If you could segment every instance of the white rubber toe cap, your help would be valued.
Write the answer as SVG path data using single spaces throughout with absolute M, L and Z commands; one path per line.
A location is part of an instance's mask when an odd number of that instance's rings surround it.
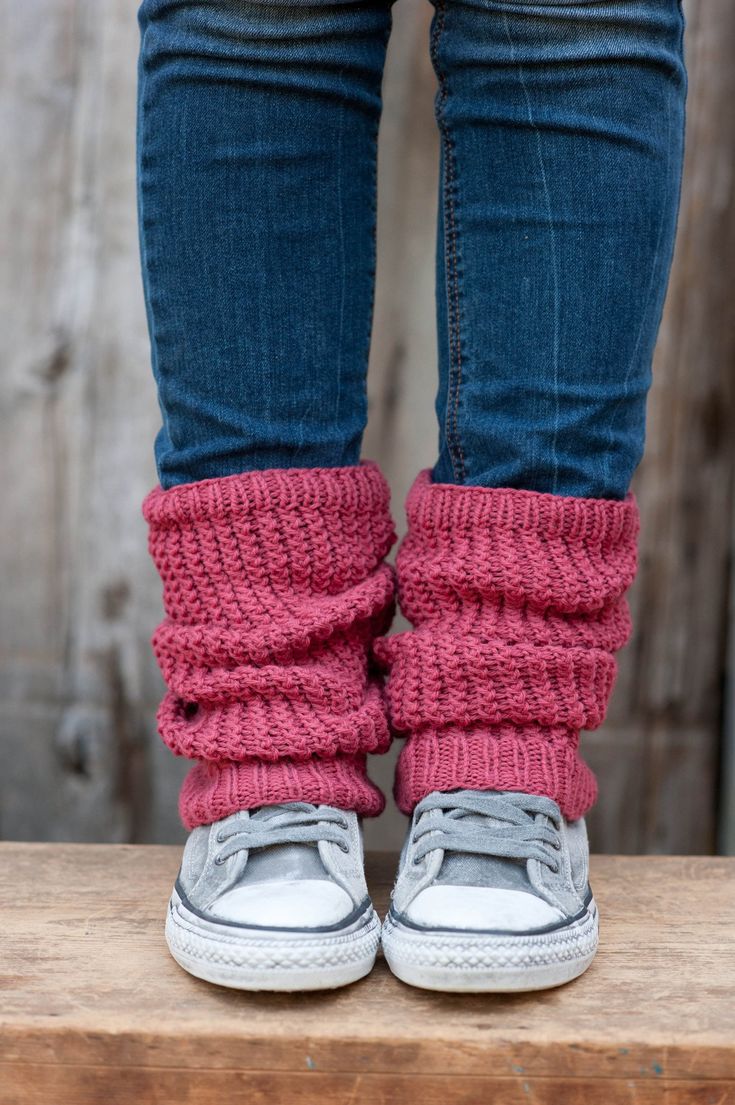
M 415 924 L 431 928 L 454 928 L 460 930 L 500 930 L 514 932 L 522 932 L 543 927 L 563 920 L 563 914 L 544 900 L 526 892 L 508 889 L 441 884 L 431 886 L 421 891 L 405 911 L 406 917 Z
M 210 914 L 227 922 L 286 928 L 315 928 L 337 924 L 353 911 L 355 905 L 345 890 L 331 880 L 276 880 L 237 887 L 224 894 L 207 909 Z

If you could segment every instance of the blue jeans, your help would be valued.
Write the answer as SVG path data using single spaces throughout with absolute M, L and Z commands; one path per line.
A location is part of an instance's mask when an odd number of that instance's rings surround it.
M 430 49 L 438 80 L 436 114 L 442 140 L 437 261 L 438 385 L 438 481 L 606 498 L 623 498 L 643 449 L 646 394 L 674 242 L 682 161 L 686 78 L 682 52 L 683 18 L 678 0 L 435 0 Z M 366 383 L 375 265 L 376 143 L 381 107 L 381 79 L 392 14 L 388 0 L 144 0 L 140 8 L 139 191 L 142 262 L 153 358 L 163 420 L 155 450 L 162 487 L 261 468 L 357 464 L 367 412 Z

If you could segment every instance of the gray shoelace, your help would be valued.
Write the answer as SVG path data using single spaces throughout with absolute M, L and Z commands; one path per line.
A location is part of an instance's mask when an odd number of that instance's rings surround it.
M 322 841 L 334 842 L 345 852 L 349 852 L 348 822 L 339 810 L 328 807 L 319 808 L 309 803 L 294 802 L 257 810 L 248 817 L 235 818 L 217 832 L 216 839 L 223 847 L 214 861 L 219 865 L 240 851 L 269 847 L 281 844 L 317 844 Z
M 441 819 L 417 817 L 413 840 L 417 844 L 413 861 L 417 863 L 429 853 L 436 850 L 525 860 L 536 859 L 554 871 L 558 870 L 558 852 L 561 846 L 559 832 L 561 828 L 559 809 L 549 798 L 513 793 L 482 792 L 465 790 L 448 793 L 435 793 L 422 800 L 417 807 L 417 815 L 430 811 L 442 811 Z M 539 813 L 544 819 L 536 819 Z

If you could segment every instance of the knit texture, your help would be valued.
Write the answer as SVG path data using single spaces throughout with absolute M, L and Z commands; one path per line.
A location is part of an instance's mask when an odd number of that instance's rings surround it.
M 366 776 L 365 754 L 386 751 L 390 741 L 380 681 L 369 670 L 368 660 L 373 637 L 388 628 L 394 604 L 394 574 L 383 560 L 395 539 L 387 484 L 375 464 L 347 468 L 267 470 L 152 491 L 142 506 L 149 527 L 149 549 L 163 581 L 165 618 L 153 634 L 153 648 L 168 688 L 158 712 L 159 733 L 174 753 L 198 760 L 181 789 L 180 812 L 186 827 L 209 823 L 242 809 L 289 800 L 304 800 L 375 815 L 383 808 L 383 797 Z
M 578 754 L 579 729 L 593 729 L 601 724 L 617 670 L 613 654 L 630 634 L 630 618 L 624 594 L 635 576 L 638 515 L 633 497 L 620 501 L 568 498 L 519 490 L 433 484 L 429 472 L 422 472 L 407 498 L 409 530 L 397 557 L 400 604 L 415 629 L 375 641 L 375 655 L 389 671 L 387 695 L 393 728 L 409 735 L 398 762 L 395 799 L 407 814 L 428 793 L 459 788 L 510 790 L 553 797 L 569 819 L 583 815 L 596 799 L 596 779 Z

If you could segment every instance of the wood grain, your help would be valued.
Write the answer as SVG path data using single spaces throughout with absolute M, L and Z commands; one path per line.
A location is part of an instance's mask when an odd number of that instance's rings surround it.
M 0 626 L 0 748 L 8 766 L 0 783 L 0 835 L 25 838 L 134 840 L 154 836 L 176 839 L 176 789 L 184 765 L 162 754 L 155 731 L 155 707 L 162 688 L 147 642 L 160 610 L 160 586 L 148 558 L 140 506 L 143 492 L 155 482 L 151 445 L 159 423 L 151 372 L 139 271 L 134 183 L 136 18 L 130 0 L 31 0 L 3 5 L 3 64 L 0 68 L 0 101 L 6 146 L 13 151 L 0 178 L 2 354 L 0 417 L 5 485 L 0 505 Z
M 135 1102 L 293 1102 L 303 1105 L 327 1101 L 397 1103 L 422 1098 L 427 1104 L 534 1102 L 621 1102 L 714 1103 L 735 1101 L 735 942 L 735 859 L 595 857 L 592 878 L 602 917 L 602 945 L 590 972 L 568 987 L 536 995 L 486 996 L 439 995 L 414 990 L 394 980 L 381 960 L 370 978 L 344 990 L 318 995 L 246 995 L 215 987 L 187 976 L 168 955 L 162 935 L 165 905 L 178 864 L 179 849 L 157 846 L 3 844 L 0 849 L 3 878 L 0 894 L 4 934 L 0 966 L 0 1099 L 4 1105 L 96 1103 L 106 1097 L 121 1105 Z M 384 909 L 394 865 L 393 856 L 371 857 L 371 882 L 379 908 Z
M 151 445 L 160 421 L 151 376 L 138 264 L 134 179 L 136 20 L 131 0 L 9 0 L 3 5 L 0 109 L 8 155 L 0 179 L 0 422 L 5 478 L 0 503 L 0 750 L 0 836 L 17 839 L 146 841 L 178 839 L 176 791 L 186 765 L 170 756 L 156 736 L 154 717 L 162 685 L 147 641 L 160 613 L 160 587 L 148 559 L 139 504 L 154 480 Z M 601 800 L 590 821 L 597 850 L 703 852 L 713 848 L 722 708 L 735 448 L 735 315 L 731 309 L 735 239 L 734 189 L 735 5 L 731 0 L 686 0 L 689 91 L 687 156 L 676 259 L 656 359 L 647 455 L 636 482 L 643 518 L 641 574 L 633 595 L 636 633 L 624 655 L 609 722 L 583 746 L 602 780 Z M 437 432 L 432 405 L 436 386 L 433 278 L 437 156 L 426 0 L 399 0 L 389 52 L 381 142 L 377 301 L 369 385 L 370 417 L 365 453 L 381 459 L 391 479 L 399 525 L 403 525 L 401 499 L 417 468 L 432 461 Z M 367 831 L 373 846 L 398 846 L 403 819 L 391 810 Z M 388 757 L 371 768 L 389 790 L 392 763 Z

